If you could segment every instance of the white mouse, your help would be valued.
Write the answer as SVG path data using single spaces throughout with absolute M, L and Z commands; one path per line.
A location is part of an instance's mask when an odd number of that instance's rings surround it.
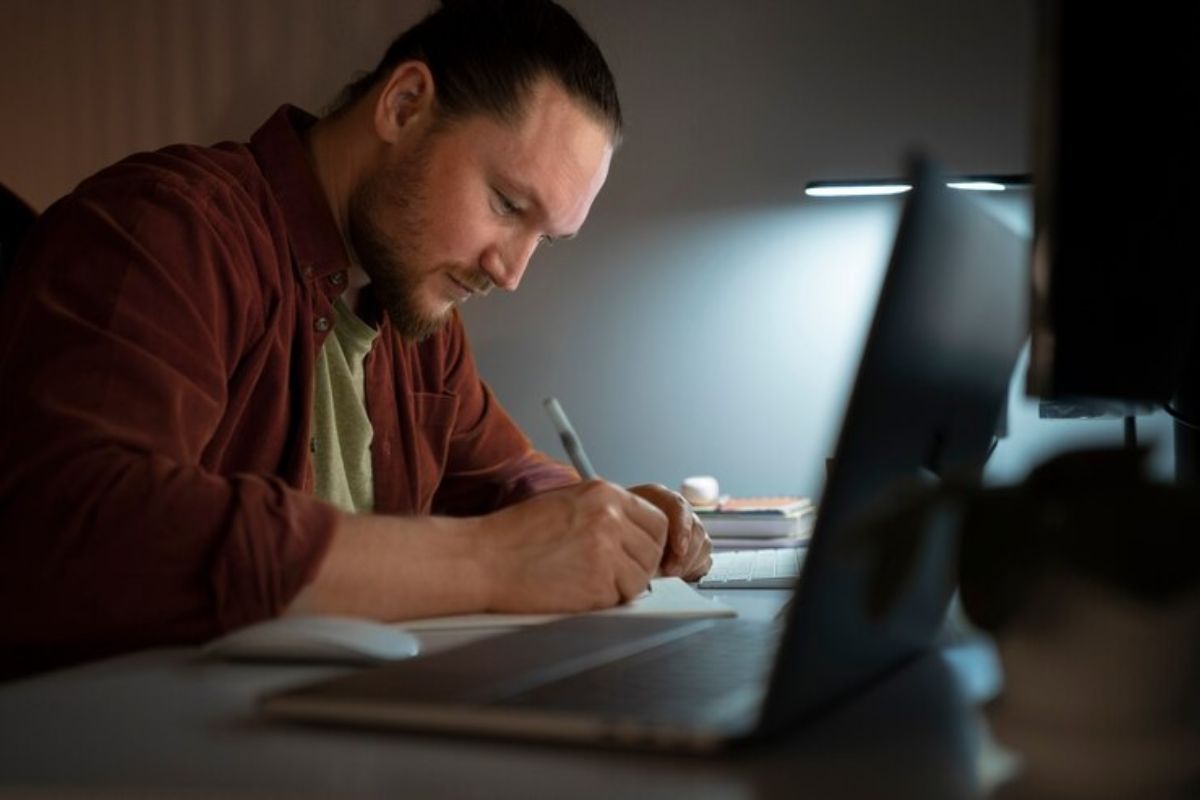
M 359 618 L 336 616 L 295 616 L 277 618 L 241 628 L 211 642 L 204 648 L 207 654 L 222 658 L 241 660 L 373 663 L 403 659 L 417 655 L 420 649 L 419 638 L 392 625 Z

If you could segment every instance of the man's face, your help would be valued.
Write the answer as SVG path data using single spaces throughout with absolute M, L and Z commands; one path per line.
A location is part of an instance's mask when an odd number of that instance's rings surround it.
M 476 294 L 485 294 L 494 286 L 515 291 L 537 245 L 543 241 L 572 236 L 578 231 L 606 177 L 613 150 L 608 132 L 553 82 L 543 81 L 531 92 L 525 117 L 515 127 L 481 114 L 437 128 L 431 125 L 416 145 L 392 155 L 384 165 L 365 177 L 350 195 L 346 233 L 359 264 L 368 275 L 380 303 L 400 334 L 418 341 L 437 331 L 450 317 L 453 307 Z

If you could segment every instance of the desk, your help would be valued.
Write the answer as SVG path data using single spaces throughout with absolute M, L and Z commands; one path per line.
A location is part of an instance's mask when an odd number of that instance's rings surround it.
M 814 797 L 963 798 L 979 796 L 980 769 L 989 759 L 974 705 L 986 689 L 990 652 L 986 647 L 924 656 L 867 692 L 783 741 L 736 751 L 722 758 L 650 755 L 398 733 L 312 727 L 268 722 L 255 715 L 256 698 L 268 691 L 345 672 L 337 667 L 238 665 L 202 660 L 195 648 L 151 650 L 0 686 L 0 798 L 16 796 L 65 798 L 235 797 L 556 798 L 694 798 L 701 800 L 810 796 Z M 787 599 L 787 591 L 742 590 L 710 593 L 751 618 L 770 618 Z M 444 640 L 428 642 L 431 649 L 451 644 Z

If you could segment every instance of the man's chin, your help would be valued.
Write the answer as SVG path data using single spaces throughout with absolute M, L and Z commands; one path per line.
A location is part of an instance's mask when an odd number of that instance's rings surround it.
M 387 313 L 392 326 L 405 340 L 420 342 L 432 336 L 444 328 L 452 318 L 454 305 L 450 304 L 446 306 L 441 313 L 413 313 L 407 310 L 388 308 Z

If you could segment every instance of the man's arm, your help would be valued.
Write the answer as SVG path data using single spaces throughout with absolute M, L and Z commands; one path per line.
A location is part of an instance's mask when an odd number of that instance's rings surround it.
M 590 481 L 543 493 L 524 502 L 481 517 L 390 517 L 375 515 L 343 515 L 331 545 L 315 577 L 288 608 L 289 613 L 325 613 L 355 615 L 388 620 L 484 611 L 525 613 L 582 611 L 608 607 L 641 594 L 660 564 L 667 531 L 667 517 L 652 504 L 631 493 L 604 481 Z
M 214 452 L 237 445 L 226 424 L 228 405 L 247 402 L 246 396 L 231 397 L 231 378 L 252 371 L 257 364 L 242 357 L 272 306 L 257 285 L 256 252 L 228 215 L 213 209 L 218 202 L 251 203 L 253 198 L 203 193 L 182 180 L 142 181 L 138 195 L 114 199 L 121 188 L 108 172 L 93 181 L 92 189 L 56 206 L 32 233 L 4 295 L 0 324 L 0 595 L 0 650 L 15 658 L 47 664 L 155 644 L 204 640 L 222 631 L 278 613 L 311 578 L 335 529 L 337 511 L 261 468 L 226 474 L 207 467 Z M 287 451 L 289 446 L 265 430 L 244 445 L 243 453 Z M 148 170 L 143 163 L 119 167 L 125 173 Z M 283 397 L 281 414 L 295 406 Z

